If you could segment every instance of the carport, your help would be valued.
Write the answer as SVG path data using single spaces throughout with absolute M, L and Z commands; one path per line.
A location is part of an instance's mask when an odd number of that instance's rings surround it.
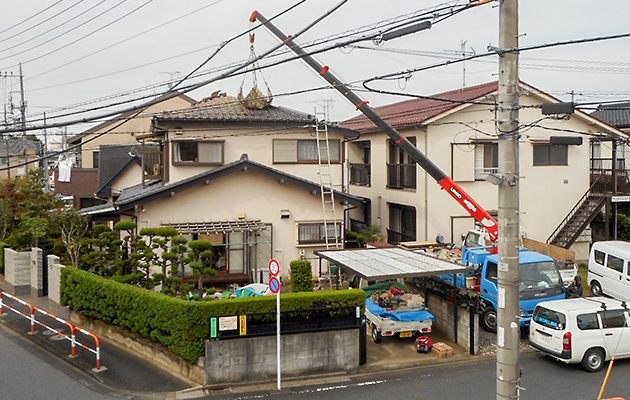
M 407 278 L 424 277 L 474 272 L 472 268 L 446 260 L 433 257 L 424 253 L 398 248 L 374 248 L 372 249 L 359 249 L 315 251 L 314 254 L 319 257 L 320 271 L 321 271 L 323 259 L 357 275 L 368 281 L 380 281 Z M 447 321 L 451 320 L 447 315 L 452 315 L 452 329 L 453 336 L 452 340 L 459 344 L 464 344 L 458 341 L 458 326 L 460 326 L 458 306 L 444 299 L 444 307 L 451 309 L 443 316 Z M 469 323 L 466 345 L 471 354 L 475 353 L 476 344 L 478 336 L 478 322 Z M 469 315 L 469 321 L 476 321 L 475 310 L 472 308 L 466 311 Z M 340 273 L 341 268 L 337 268 L 337 273 Z M 432 295 L 432 299 L 440 296 Z

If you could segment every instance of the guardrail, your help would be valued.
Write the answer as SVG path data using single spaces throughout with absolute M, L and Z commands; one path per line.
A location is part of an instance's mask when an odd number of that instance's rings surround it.
M 73 324 L 28 303 L 20 299 L 5 292 L 0 292 L 0 316 L 4 315 L 4 308 L 12 311 L 17 314 L 30 320 L 30 334 L 36 334 L 36 325 L 39 325 L 70 341 L 71 343 L 71 357 L 77 357 L 76 346 L 78 345 L 91 352 L 96 355 L 96 370 L 101 370 L 100 343 L 100 339 L 95 335 L 79 327 L 74 326 Z M 69 327 L 70 332 L 67 334 L 50 326 L 35 318 L 36 313 L 39 313 L 65 325 Z M 77 331 L 93 338 L 96 346 L 92 348 L 80 342 L 76 338 Z M 6 304 L 5 297 L 13 300 L 29 308 L 30 316 L 17 309 Z

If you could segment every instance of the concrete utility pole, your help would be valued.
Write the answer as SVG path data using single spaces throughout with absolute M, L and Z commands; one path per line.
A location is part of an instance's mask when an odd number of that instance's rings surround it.
M 27 154 L 26 141 L 26 104 L 24 91 L 23 76 L 22 67 L 20 62 L 19 67 L 19 78 L 21 99 L 20 104 L 21 122 L 20 122 L 22 130 L 22 138 L 23 154 L 24 162 L 25 174 L 28 174 Z
M 499 149 L 499 174 L 502 178 L 499 188 L 499 220 L 498 311 L 497 340 L 498 344 L 497 361 L 497 399 L 518 399 L 520 374 L 519 353 L 520 326 L 519 321 L 519 235 L 520 231 L 519 214 L 519 193 L 518 189 L 519 163 L 518 129 L 519 119 L 518 52 L 501 52 L 511 48 L 518 48 L 518 0 L 501 0 L 500 4 L 499 65 L 499 81 L 496 118 L 497 122 Z

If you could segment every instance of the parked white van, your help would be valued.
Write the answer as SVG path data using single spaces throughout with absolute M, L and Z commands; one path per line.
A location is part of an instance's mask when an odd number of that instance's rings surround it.
M 630 243 L 622 241 L 604 241 L 594 243 L 590 252 L 588 268 L 588 282 L 591 286 L 591 293 L 597 296 L 605 294 L 621 300 L 630 301 Z
M 617 300 L 604 298 L 575 298 L 569 299 L 540 302 L 535 309 L 530 323 L 529 342 L 531 346 L 566 363 L 580 363 L 586 371 L 593 372 L 600 370 L 604 365 L 605 361 L 609 360 L 614 356 L 618 358 L 630 358 L 630 317 L 626 303 Z

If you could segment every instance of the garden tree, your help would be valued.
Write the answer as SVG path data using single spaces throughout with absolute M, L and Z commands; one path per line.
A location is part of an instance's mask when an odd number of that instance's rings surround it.
M 137 247 L 136 252 L 140 255 L 137 257 L 138 261 L 138 266 L 145 273 L 144 286 L 146 288 L 152 287 L 153 283 L 153 279 L 150 273 L 153 266 L 157 263 L 159 258 L 157 253 L 155 251 L 159 246 L 156 242 L 157 232 L 157 228 L 142 228 L 139 233 L 140 236 L 137 241 Z
M 170 262 L 174 259 L 169 251 L 169 244 L 172 244 L 173 238 L 178 235 L 177 229 L 170 227 L 161 227 L 157 228 L 153 239 L 153 248 L 161 250 L 160 255 L 155 261 L 155 264 L 161 268 L 161 274 L 156 274 L 156 279 L 160 280 L 164 289 L 165 285 L 165 281 L 167 277 L 167 269 Z
M 9 246 L 18 250 L 25 249 L 38 245 L 48 252 L 52 252 L 52 241 L 48 239 L 51 234 L 52 225 L 48 223 L 54 214 L 50 210 L 60 210 L 64 203 L 52 193 L 44 193 L 43 188 L 45 183 L 43 170 L 35 170 L 25 176 L 13 179 L 5 179 L 0 181 L 0 241 L 5 241 Z
M 203 290 L 202 275 L 204 273 L 211 276 L 216 275 L 217 272 L 214 268 L 210 267 L 212 256 L 212 243 L 206 240 L 194 240 L 187 243 L 190 250 L 187 257 L 188 266 L 193 270 L 194 275 L 198 277 L 197 287 L 199 290 Z
M 292 293 L 301 292 L 312 292 L 313 290 L 312 269 L 310 261 L 306 260 L 295 260 L 290 262 L 290 273 L 291 291 Z
M 84 239 L 88 233 L 89 216 L 84 215 L 73 209 L 58 213 L 54 213 L 51 222 L 59 231 L 67 253 L 71 263 L 75 268 L 79 267 L 79 263 Z
M 360 248 L 364 248 L 367 242 L 383 241 L 383 237 L 381 227 L 377 225 L 373 225 L 363 229 L 359 232 L 350 231 L 346 231 L 346 238 L 349 240 L 354 240 L 358 242 Z
M 120 267 L 120 274 L 122 275 L 135 274 L 137 271 L 138 259 L 136 254 L 134 254 L 137 247 L 137 239 L 135 232 L 137 225 L 134 221 L 120 221 L 114 225 L 114 230 L 118 232 L 122 241 L 121 248 L 121 258 L 117 263 Z
M 184 270 L 184 265 L 186 261 L 186 253 L 188 250 L 188 245 L 187 247 L 188 240 L 182 236 L 176 235 L 172 237 L 171 244 L 169 251 L 162 254 L 162 259 L 169 263 L 170 267 L 170 276 L 165 279 L 166 288 L 162 288 L 164 292 L 169 293 L 173 291 L 178 292 L 181 290 L 180 284 L 183 278 Z
M 121 246 L 122 242 L 117 231 L 113 231 L 110 227 L 104 224 L 98 224 L 93 226 L 87 237 L 82 241 L 82 247 L 81 268 L 103 276 L 111 276 L 115 274 L 122 274 L 116 262 L 122 257 L 122 253 Z

